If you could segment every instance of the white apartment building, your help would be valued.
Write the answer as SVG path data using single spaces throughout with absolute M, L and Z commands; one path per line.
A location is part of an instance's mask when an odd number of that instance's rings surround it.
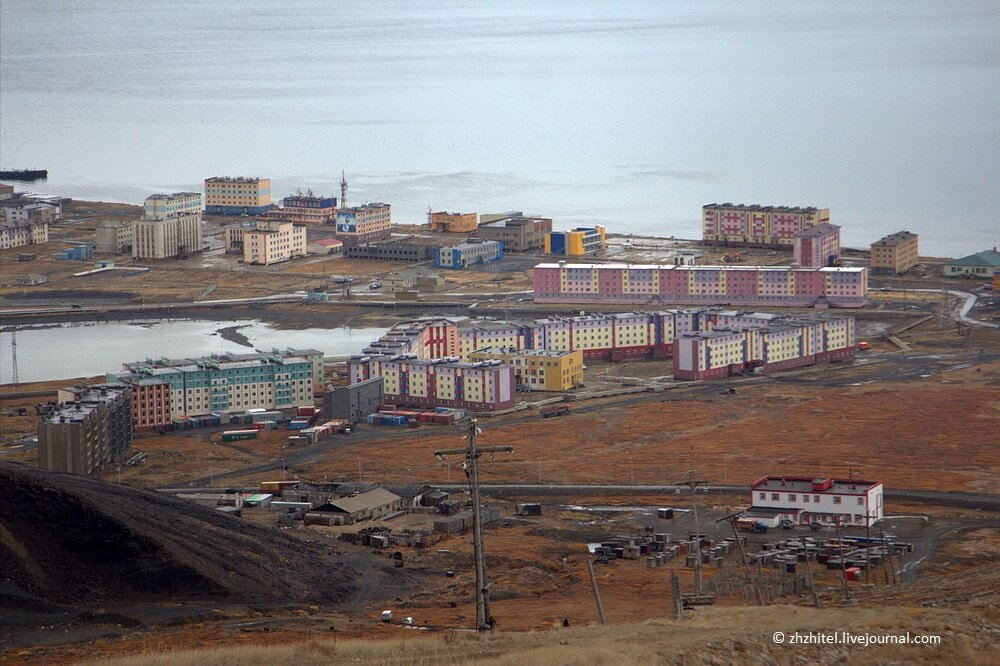
M 244 263 L 249 264 L 267 265 L 307 255 L 306 225 L 287 222 L 263 221 L 257 223 L 255 228 L 248 228 L 243 231 L 243 245 Z
M 200 193 L 188 192 L 179 192 L 171 194 L 155 194 L 147 197 L 144 203 L 144 216 L 148 218 L 163 219 L 173 215 L 202 213 L 202 198 Z
M 742 516 L 763 522 L 771 527 L 778 526 L 781 520 L 787 519 L 798 525 L 817 523 L 829 525 L 860 526 L 872 525 L 883 518 L 883 482 L 852 479 L 825 479 L 821 478 L 768 476 L 754 482 L 751 486 L 751 508 Z
M 202 250 L 202 214 L 198 213 L 175 214 L 162 219 L 143 217 L 132 222 L 132 257 L 144 259 L 159 259 L 182 256 Z
M 8 249 L 28 245 L 40 244 L 48 242 L 48 223 L 24 220 L 13 221 L 14 220 L 0 220 L 0 249 Z
M 361 206 L 339 209 L 336 214 L 336 236 L 348 244 L 363 244 L 367 242 L 385 239 L 390 237 L 391 217 L 391 208 L 389 204 L 379 203 L 367 203 Z

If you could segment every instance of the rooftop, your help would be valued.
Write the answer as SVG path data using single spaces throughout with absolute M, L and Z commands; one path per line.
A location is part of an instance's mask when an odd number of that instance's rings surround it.
M 970 266 L 979 266 L 996 267 L 1000 266 L 1000 255 L 995 248 L 992 250 L 986 250 L 952 261 L 947 265 Z
M 786 271 L 793 270 L 797 272 L 822 271 L 841 273 L 852 273 L 864 271 L 863 267 L 792 268 L 785 266 L 755 266 L 751 265 L 743 266 L 677 266 L 670 264 L 635 264 L 613 263 L 580 263 L 558 262 L 556 263 L 541 263 L 534 266 L 535 269 L 551 269 L 560 268 L 586 270 L 598 269 L 623 270 L 648 270 L 707 271 L 711 270 L 722 271 Z
M 715 203 L 704 205 L 702 209 L 732 209 L 750 212 L 768 212 L 791 213 L 813 213 L 820 209 L 816 207 L 791 207 L 782 205 L 776 206 L 770 206 L 754 204 L 735 204 L 727 202 L 725 203 Z
M 258 183 L 262 180 L 270 180 L 266 178 L 254 177 L 236 177 L 223 176 L 219 177 L 211 177 L 206 179 L 204 183 Z
M 832 484 L 830 488 L 821 491 L 813 490 L 814 483 L 823 482 L 827 479 L 804 477 L 791 477 L 770 476 L 757 480 L 750 487 L 752 491 L 804 492 L 814 494 L 847 494 L 863 492 L 872 488 L 883 485 L 881 481 L 875 481 L 856 479 L 831 479 Z
M 822 223 L 799 231 L 795 235 L 795 237 L 806 238 L 812 238 L 819 237 L 839 231 L 840 227 L 829 223 Z
M 917 239 L 917 235 L 907 231 L 899 231 L 884 237 L 872 244 L 872 246 L 895 246 L 909 241 L 913 239 Z

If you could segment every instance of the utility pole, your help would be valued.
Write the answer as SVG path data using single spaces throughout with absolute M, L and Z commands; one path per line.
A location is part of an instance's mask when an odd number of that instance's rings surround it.
M 748 561 L 741 537 L 738 533 L 736 526 L 736 521 L 743 512 L 735 512 L 716 520 L 716 523 L 726 521 L 730 523 L 738 546 L 741 554 L 741 558 L 745 567 L 754 589 L 759 607 L 765 604 L 759 584 L 759 581 L 754 576 Z
M 701 538 L 698 516 L 698 507 L 697 488 L 708 483 L 706 480 L 695 479 L 696 471 L 692 469 L 688 473 L 688 478 L 678 482 L 674 485 L 684 485 L 688 487 L 692 490 L 693 505 L 693 512 L 696 532 L 695 535 L 695 592 L 698 596 L 702 594 L 701 561 L 701 550 L 700 552 Z
M 846 599 L 850 600 L 851 598 L 850 589 L 846 573 L 846 563 L 844 560 L 844 549 L 841 528 L 841 518 L 838 514 L 836 521 L 838 542 L 839 548 L 841 569 L 845 595 Z
M 17 392 L 19 381 L 18 372 L 17 351 L 16 330 L 12 328 L 11 335 L 12 365 L 12 381 L 14 392 Z
M 470 482 L 473 506 L 473 531 L 475 562 L 477 611 L 476 630 L 480 632 L 493 630 L 495 622 L 489 610 L 488 590 L 493 584 L 486 581 L 485 553 L 483 543 L 481 507 L 479 484 L 478 459 L 484 453 L 513 452 L 513 446 L 488 447 L 478 448 L 476 439 L 480 432 L 476 419 L 472 419 L 466 437 L 469 441 L 468 447 L 463 449 L 453 449 L 436 451 L 435 456 L 442 460 L 447 455 L 464 455 L 466 459 L 462 466 Z
M 600 622 L 603 625 L 607 624 L 602 603 L 600 597 L 592 561 L 588 559 L 587 565 L 592 589 Z

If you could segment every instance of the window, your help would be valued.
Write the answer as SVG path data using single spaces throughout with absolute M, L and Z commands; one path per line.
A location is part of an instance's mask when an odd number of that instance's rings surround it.
M 820 496 L 818 495 L 814 495 L 813 497 L 813 501 L 816 503 L 820 503 Z
M 833 499 L 833 503 L 836 504 L 841 504 L 842 500 L 843 499 L 839 496 L 834 496 Z
M 806 494 L 807 495 L 803 495 L 803 502 L 805 503 L 809 503 L 810 501 L 810 496 Z
M 772 493 L 771 496 L 771 500 L 774 501 L 780 501 L 780 494 L 778 493 Z
M 789 493 L 788 496 L 788 500 L 792 502 L 798 501 L 797 500 L 797 495 L 793 493 Z
M 864 504 L 864 498 L 862 497 L 858 497 L 857 500 L 857 505 L 859 506 L 863 506 Z
M 766 500 L 766 493 L 762 492 L 760 493 L 759 494 L 759 499 L 764 500 Z

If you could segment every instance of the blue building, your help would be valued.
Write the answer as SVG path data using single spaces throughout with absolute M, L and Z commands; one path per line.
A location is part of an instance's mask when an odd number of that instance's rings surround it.
M 442 268 L 459 269 L 474 265 L 488 263 L 502 259 L 503 255 L 503 244 L 497 241 L 481 241 L 477 242 L 467 242 L 452 246 L 438 248 L 435 257 L 435 266 Z
M 94 246 L 87 244 L 74 246 L 61 251 L 57 254 L 56 258 L 60 260 L 64 260 L 85 261 L 93 259 L 94 253 Z

